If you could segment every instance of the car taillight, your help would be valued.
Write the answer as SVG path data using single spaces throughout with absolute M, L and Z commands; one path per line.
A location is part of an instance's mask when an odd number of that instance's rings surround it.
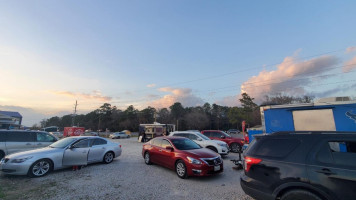
M 244 162 L 245 166 L 244 167 L 246 172 L 248 172 L 250 170 L 251 166 L 259 163 L 263 160 L 261 159 L 249 157 L 245 157 L 245 161 Z

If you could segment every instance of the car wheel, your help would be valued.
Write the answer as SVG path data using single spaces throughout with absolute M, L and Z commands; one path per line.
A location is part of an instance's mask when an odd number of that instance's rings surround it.
M 209 149 L 217 153 L 218 153 L 218 150 L 214 147 L 208 146 L 210 147 L 206 147 Z
M 240 152 L 241 153 L 242 152 L 242 148 L 240 144 L 236 143 L 232 143 L 230 146 L 231 151 L 235 153 L 239 153 Z
M 118 136 L 117 139 L 120 139 L 122 137 Z
M 5 153 L 2 151 L 0 151 L 0 160 L 5 157 Z
M 179 178 L 180 178 L 184 179 L 188 177 L 187 169 L 185 163 L 181 160 L 180 160 L 176 162 L 176 172 Z
M 127 138 L 130 138 L 130 135 L 128 135 Z
M 104 155 L 103 162 L 106 164 L 108 164 L 112 162 L 114 158 L 114 156 L 113 152 L 108 152 Z
M 50 172 L 52 168 L 52 162 L 50 160 L 46 159 L 41 159 L 43 160 L 39 160 L 32 164 L 30 168 L 29 167 L 28 175 L 31 177 L 40 177 L 44 176 Z
M 291 190 L 282 195 L 281 200 L 306 200 L 304 199 L 313 200 L 323 200 L 320 197 L 308 191 L 304 190 Z
M 145 164 L 149 165 L 153 164 L 152 163 L 150 159 L 150 155 L 149 152 L 145 152 L 144 156 Z

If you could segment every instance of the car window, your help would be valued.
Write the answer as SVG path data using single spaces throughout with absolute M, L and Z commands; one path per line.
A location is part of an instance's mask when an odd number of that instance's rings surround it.
M 162 140 L 161 145 L 162 148 L 166 148 L 167 146 L 171 146 L 171 144 L 166 140 Z
M 324 163 L 332 163 L 334 162 L 331 154 L 330 148 L 328 144 L 329 143 L 324 142 L 320 148 L 320 149 L 317 154 L 316 159 L 318 161 Z
M 211 132 L 204 132 L 203 134 L 208 137 L 211 137 Z
M 38 132 L 37 135 L 37 142 L 54 142 L 55 140 L 56 139 L 52 136 L 48 134 L 42 132 Z
M 356 165 L 356 141 L 332 141 L 328 142 L 331 153 L 335 164 L 337 165 L 355 167 Z
M 83 139 L 85 140 L 81 140 L 73 145 L 74 148 L 85 148 L 90 146 L 90 140 L 88 139 Z
M 210 140 L 210 138 L 209 138 L 205 135 L 200 133 L 196 133 L 196 134 L 205 140 Z
M 220 138 L 222 134 L 218 132 L 212 132 L 212 136 L 210 137 L 213 137 Z
M 260 156 L 270 157 L 281 158 L 286 156 L 296 148 L 300 143 L 300 141 L 296 139 L 266 139 L 259 141 L 259 143 L 258 148 L 254 148 L 255 152 L 250 152 L 255 155 Z
M 155 139 L 151 142 L 152 145 L 159 146 L 161 145 L 161 139 L 157 139 L 159 138 Z
M 6 140 L 6 132 L 2 131 L 0 133 L 0 142 L 5 142 Z
M 8 132 L 7 137 L 7 141 L 10 142 L 34 142 L 34 135 L 30 132 L 12 131 L 14 132 Z
M 107 144 L 107 141 L 103 139 L 98 138 L 96 139 L 95 139 L 92 146 L 101 145 Z
M 187 134 L 188 138 L 192 140 L 197 140 L 198 137 L 196 135 L 192 134 Z

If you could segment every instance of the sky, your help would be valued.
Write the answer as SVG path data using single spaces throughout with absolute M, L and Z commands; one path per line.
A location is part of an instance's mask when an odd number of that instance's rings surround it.
M 175 102 L 181 102 L 184 107 L 202 105 L 207 102 L 227 106 L 238 106 L 241 93 L 246 92 L 258 103 L 262 102 L 265 95 L 283 94 L 296 96 L 311 95 L 317 99 L 325 97 L 344 96 L 355 97 L 356 76 L 356 11 L 356 1 L 246 1 L 230 0 L 220 1 L 200 0 L 190 1 L 186 0 L 174 1 L 159 0 L 141 1 L 132 0 L 128 1 L 119 0 L 93 1 L 82 0 L 72 1 L 35 1 L 0 0 L 0 80 L 3 86 L 0 92 L 0 110 L 17 111 L 23 115 L 23 125 L 31 126 L 42 119 L 72 113 L 77 99 L 79 114 L 84 114 L 96 109 L 106 102 L 125 110 L 130 104 L 139 110 L 151 106 L 157 108 L 167 108 Z

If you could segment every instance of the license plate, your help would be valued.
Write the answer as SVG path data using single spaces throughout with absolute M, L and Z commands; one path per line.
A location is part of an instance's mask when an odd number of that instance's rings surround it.
M 216 165 L 218 166 L 214 166 L 214 171 L 219 171 L 220 169 L 220 165 Z

